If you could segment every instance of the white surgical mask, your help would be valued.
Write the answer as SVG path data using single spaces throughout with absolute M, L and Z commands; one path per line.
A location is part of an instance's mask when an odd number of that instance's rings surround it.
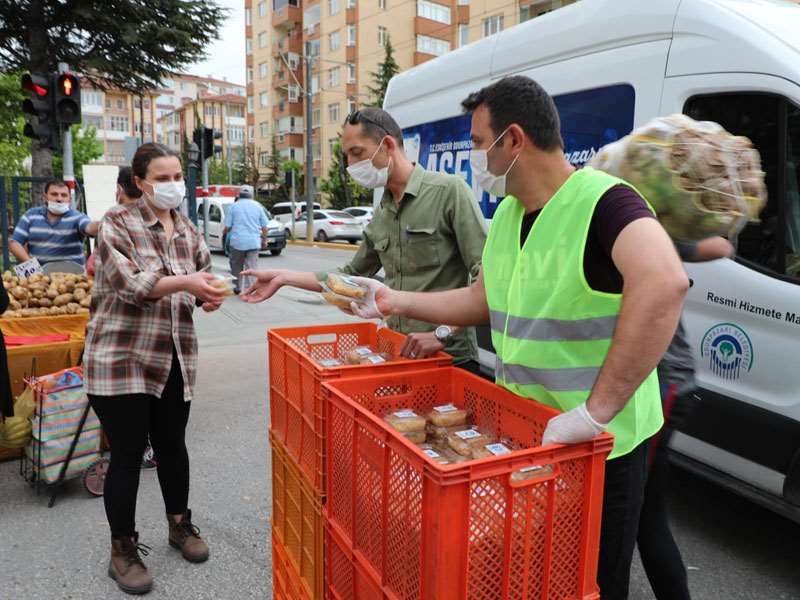
M 52 201 L 48 201 L 48 211 L 56 215 L 62 215 L 69 211 L 70 207 L 69 203 L 64 203 Z
M 153 193 L 148 195 L 149 200 L 156 208 L 168 210 L 178 208 L 181 204 L 186 193 L 184 181 L 170 181 L 168 182 L 162 182 L 153 184 Z
M 509 130 L 506 128 L 487 150 L 482 150 L 472 149 L 470 153 L 470 163 L 473 175 L 481 187 L 492 195 L 498 197 L 502 197 L 506 195 L 506 182 L 507 176 L 519 157 L 519 154 L 515 157 L 511 164 L 503 175 L 495 175 L 490 172 L 488 166 L 488 153 L 498 142 L 505 134 Z
M 372 162 L 382 146 L 383 142 L 382 140 L 377 149 L 370 159 L 366 159 L 348 167 L 347 171 L 356 183 L 369 189 L 373 189 L 385 186 L 388 180 L 388 171 L 389 165 L 379 170 Z

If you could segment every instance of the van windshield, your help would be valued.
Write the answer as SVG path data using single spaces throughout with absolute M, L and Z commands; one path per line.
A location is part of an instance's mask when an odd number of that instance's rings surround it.
M 782 96 L 757 93 L 727 93 L 694 97 L 687 102 L 685 109 L 687 115 L 697 120 L 715 121 L 731 133 L 748 137 L 760 154 L 768 192 L 768 201 L 757 222 L 749 223 L 739 235 L 737 251 L 738 256 L 778 274 L 800 279 L 800 108 Z

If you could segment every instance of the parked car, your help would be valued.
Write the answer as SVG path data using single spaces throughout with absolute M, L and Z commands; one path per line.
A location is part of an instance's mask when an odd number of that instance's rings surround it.
M 355 243 L 361 240 L 363 235 L 363 227 L 357 220 L 346 212 L 333 210 L 315 210 L 313 214 L 314 218 L 314 240 L 322 242 L 337 240 L 344 240 Z M 307 215 L 304 213 L 297 218 L 294 229 L 294 238 L 305 239 L 307 231 Z
M 271 212 L 275 220 L 276 220 L 283 224 L 291 224 L 292 202 L 281 202 L 275 204 L 272 208 Z M 295 220 L 306 211 L 306 203 L 303 201 L 294 202 L 295 212 Z M 321 209 L 321 204 L 314 202 L 314 209 L 317 210 Z
M 228 253 L 223 234 L 224 226 L 224 217 L 234 204 L 235 198 L 224 196 L 208 196 L 209 206 L 209 250 L 214 251 L 222 251 L 227 255 Z M 266 240 L 262 240 L 262 252 L 269 252 L 277 257 L 286 245 L 287 237 L 283 225 L 272 217 L 268 210 L 264 209 L 268 222 L 268 236 Z M 203 230 L 203 197 L 197 197 L 198 227 Z
M 343 209 L 343 211 L 349 214 L 358 220 L 362 227 L 366 227 L 371 221 L 373 217 L 374 211 L 373 207 L 369 206 L 354 206 Z

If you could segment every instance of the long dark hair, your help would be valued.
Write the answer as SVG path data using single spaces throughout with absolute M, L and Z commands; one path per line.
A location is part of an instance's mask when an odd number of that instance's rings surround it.
M 163 157 L 173 157 L 180 158 L 178 153 L 167 146 L 159 143 L 147 143 L 140 146 L 137 150 L 133 158 L 131 168 L 133 174 L 142 180 L 146 179 L 146 176 L 149 165 L 152 160 Z

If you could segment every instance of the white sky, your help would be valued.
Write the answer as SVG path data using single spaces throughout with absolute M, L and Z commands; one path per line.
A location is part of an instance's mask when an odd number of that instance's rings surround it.
M 213 43 L 208 50 L 206 59 L 185 69 L 191 74 L 205 77 L 210 76 L 219 79 L 227 78 L 228 81 L 244 85 L 246 77 L 245 68 L 245 43 L 244 0 L 217 0 L 218 4 L 229 9 L 228 17 L 221 29 L 220 39 Z

